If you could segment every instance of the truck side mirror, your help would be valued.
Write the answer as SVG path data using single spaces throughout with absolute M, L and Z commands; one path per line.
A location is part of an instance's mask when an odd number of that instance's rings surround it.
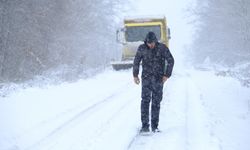
M 125 40 L 125 28 L 120 28 L 122 29 L 118 29 L 116 32 L 116 40 L 118 43 L 125 44 L 126 43 Z
M 168 39 L 170 40 L 171 39 L 170 28 L 168 28 Z

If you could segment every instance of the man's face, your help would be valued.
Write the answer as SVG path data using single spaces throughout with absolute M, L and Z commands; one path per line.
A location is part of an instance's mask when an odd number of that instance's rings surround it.
M 147 45 L 150 49 L 154 49 L 155 47 L 155 42 L 150 42 L 152 43 L 147 43 Z

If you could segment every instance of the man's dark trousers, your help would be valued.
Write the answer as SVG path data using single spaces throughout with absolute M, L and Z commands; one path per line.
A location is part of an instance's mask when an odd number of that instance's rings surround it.
M 163 84 L 162 80 L 158 79 L 157 79 L 154 77 L 150 77 L 148 78 L 142 79 L 142 90 L 141 99 L 142 97 L 141 104 L 141 119 L 143 127 L 149 127 L 149 110 L 150 102 L 152 99 L 151 108 L 151 128 L 154 129 L 158 128 L 159 117 L 160 109 L 160 103 L 162 99 L 163 89 Z

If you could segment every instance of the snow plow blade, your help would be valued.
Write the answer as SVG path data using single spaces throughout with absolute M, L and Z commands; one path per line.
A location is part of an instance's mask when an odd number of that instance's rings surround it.
M 133 61 L 119 61 L 115 62 L 111 62 L 111 64 L 114 70 L 119 71 L 117 70 L 122 70 L 129 69 L 133 67 Z

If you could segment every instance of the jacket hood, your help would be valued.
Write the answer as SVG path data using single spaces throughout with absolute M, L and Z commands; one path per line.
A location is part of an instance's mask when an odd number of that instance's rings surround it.
M 145 38 L 144 43 L 147 44 L 145 43 L 150 43 L 154 42 L 157 43 L 158 41 L 158 40 L 154 32 L 150 31 L 150 33 L 149 31 Z

